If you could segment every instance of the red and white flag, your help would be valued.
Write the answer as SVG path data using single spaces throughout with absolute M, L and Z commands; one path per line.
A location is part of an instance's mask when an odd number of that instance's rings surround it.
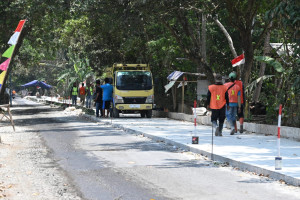
M 20 20 L 20 21 L 14 33 L 11 37 L 9 41 L 8 40 L 8 44 L 15 45 L 16 45 L 17 42 L 21 31 L 25 22 L 25 20 Z
M 235 58 L 231 61 L 233 67 L 246 63 L 245 62 L 244 54 L 241 55 Z

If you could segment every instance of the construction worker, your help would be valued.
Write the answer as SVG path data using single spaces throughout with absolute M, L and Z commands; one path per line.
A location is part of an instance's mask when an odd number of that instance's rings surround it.
M 231 72 L 229 75 L 230 82 L 224 84 L 227 88 L 227 90 L 229 98 L 229 107 L 226 111 L 226 115 L 227 119 L 229 122 L 231 129 L 230 135 L 235 135 L 233 134 L 237 132 L 236 125 L 236 115 L 241 112 L 241 90 L 240 88 L 235 82 L 237 76 L 235 72 Z
M 12 92 L 12 98 L 14 99 L 15 98 L 16 92 L 14 89 Z
M 91 83 L 88 83 L 86 89 L 86 108 L 91 108 L 92 97 L 93 93 L 93 88 Z
M 102 106 L 104 117 L 105 115 L 105 109 L 107 112 L 106 117 L 110 116 L 109 115 L 110 110 L 110 106 L 112 99 L 113 86 L 110 84 L 110 80 L 109 78 L 105 78 L 104 83 L 105 81 L 105 84 L 100 86 L 102 88 L 103 92 L 103 108 Z
M 101 109 L 103 101 L 102 100 L 102 88 L 100 86 L 100 80 L 96 80 L 96 98 L 94 100 L 96 103 L 96 117 L 100 117 L 99 114 L 99 110 L 101 114 L 101 117 L 104 117 L 103 110 Z
M 215 132 L 215 136 L 222 136 L 222 131 L 225 118 L 225 113 L 226 107 L 225 109 L 226 104 L 229 105 L 229 100 L 227 91 L 227 87 L 223 84 L 222 80 L 222 76 L 218 73 L 215 77 L 215 84 L 211 85 L 208 87 L 207 100 L 207 109 L 212 111 L 211 120 L 212 124 L 216 131 Z M 219 119 L 219 125 L 217 122 Z
M 80 100 L 80 101 L 82 105 L 83 106 L 85 102 L 86 90 L 84 86 L 84 83 L 82 83 L 82 87 L 79 88 Z
M 72 105 L 75 105 L 76 107 L 77 103 L 77 98 L 78 92 L 78 88 L 76 84 L 77 83 L 73 83 L 73 86 L 70 92 L 72 97 Z
M 244 115 L 244 106 L 246 101 L 245 100 L 244 86 L 242 81 L 240 80 L 235 80 L 236 85 L 238 85 L 240 87 L 241 91 L 241 108 L 240 112 L 237 113 L 239 119 L 240 127 L 240 133 L 243 133 L 243 129 Z

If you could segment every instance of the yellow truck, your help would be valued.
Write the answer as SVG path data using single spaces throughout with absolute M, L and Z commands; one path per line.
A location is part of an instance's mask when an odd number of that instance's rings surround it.
M 145 64 L 114 64 L 112 68 L 111 67 L 112 84 L 114 88 L 113 91 L 113 117 L 119 118 L 119 113 L 127 114 L 130 113 L 140 113 L 141 117 L 152 118 L 152 111 L 154 103 L 154 90 L 152 73 L 151 73 L 149 65 Z

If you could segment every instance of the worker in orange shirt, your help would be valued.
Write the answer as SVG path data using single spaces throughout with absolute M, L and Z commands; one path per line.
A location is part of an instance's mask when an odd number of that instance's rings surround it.
M 15 98 L 16 92 L 14 89 L 12 92 L 12 98 L 14 99 Z
M 236 123 L 236 115 L 241 112 L 241 90 L 240 88 L 235 82 L 237 76 L 235 72 L 231 72 L 229 75 L 230 82 L 224 84 L 227 88 L 229 99 L 229 109 L 226 110 L 226 116 L 231 128 L 231 132 L 230 135 L 235 135 L 233 134 L 237 132 Z
M 244 106 L 246 101 L 245 100 L 244 86 L 242 81 L 240 80 L 235 80 L 235 84 L 239 86 L 241 90 L 241 107 L 240 112 L 237 113 L 239 119 L 240 127 L 240 133 L 243 133 L 243 129 L 244 115 Z
M 80 99 L 81 104 L 84 105 L 85 103 L 86 90 L 84 86 L 84 83 L 82 83 L 82 87 L 79 89 Z
M 212 124 L 216 131 L 215 132 L 215 136 L 222 136 L 222 131 L 225 118 L 226 103 L 228 107 L 229 105 L 229 100 L 227 90 L 227 86 L 223 85 L 222 76 L 218 73 L 215 77 L 215 84 L 211 85 L 208 87 L 207 100 L 207 108 L 212 110 L 211 120 Z M 219 121 L 219 125 L 218 123 L 217 121 Z

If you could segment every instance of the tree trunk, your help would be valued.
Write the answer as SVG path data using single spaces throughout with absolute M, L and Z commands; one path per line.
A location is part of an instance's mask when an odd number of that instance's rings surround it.
M 263 56 L 268 56 L 270 54 L 271 50 L 270 44 L 270 39 L 271 31 L 268 31 L 265 38 L 264 43 Z M 259 100 L 260 95 L 263 81 L 261 80 L 258 84 L 254 91 L 253 100 L 254 102 L 258 102 Z M 259 78 L 260 77 L 264 76 L 265 72 L 266 64 L 267 63 L 261 62 L 259 74 Z
M 197 31 L 197 39 L 198 39 L 200 46 L 201 44 L 201 39 L 202 41 L 201 34 L 202 30 L 201 29 L 202 17 L 198 16 Z M 201 65 L 197 65 L 197 73 L 203 73 L 203 69 L 202 71 L 203 66 Z
M 199 66 L 203 66 L 202 69 L 204 73 L 207 77 L 207 79 L 212 85 L 215 81 L 215 80 L 212 69 L 211 68 L 208 64 L 201 61 L 202 59 L 201 55 L 198 55 L 200 56 L 194 55 L 189 54 L 187 55 L 190 60 L 195 63 Z
M 249 82 L 249 80 L 253 63 L 254 53 L 252 41 L 251 29 L 247 29 L 246 31 L 241 33 L 242 47 L 244 51 L 245 59 L 245 63 L 243 68 L 241 77 L 245 88 L 248 86 Z
M 234 58 L 237 57 L 237 54 L 234 47 L 232 39 L 230 35 L 227 31 L 226 29 L 220 21 L 216 18 L 214 18 L 215 23 L 216 23 L 224 34 L 229 44 L 229 46 Z
M 201 31 L 202 29 L 201 34 L 202 32 L 201 37 L 201 55 L 204 63 L 207 63 L 206 47 L 206 23 L 207 21 L 206 14 L 202 13 L 202 24 Z M 202 68 L 204 68 L 203 66 Z
M 195 35 L 191 35 L 191 32 L 188 24 L 187 19 L 180 16 L 180 23 L 183 24 L 185 32 L 188 37 L 192 38 L 193 47 L 188 46 L 186 43 L 178 33 L 178 32 L 177 28 L 171 25 L 162 18 L 161 17 L 161 21 L 163 24 L 170 32 L 177 42 L 179 46 L 188 59 L 189 59 L 193 62 L 198 66 L 202 66 L 200 70 L 204 72 L 207 77 L 207 78 L 210 83 L 214 83 L 214 77 L 212 68 L 203 60 L 201 53 L 201 47 L 198 39 Z
M 214 20 L 215 22 L 219 27 L 224 34 L 228 42 L 230 50 L 231 50 L 233 57 L 234 58 L 238 57 L 237 56 L 236 50 L 235 50 L 232 39 L 230 35 L 227 31 L 226 29 L 220 21 L 215 17 Z M 240 79 L 241 75 L 240 66 L 236 66 L 237 79 Z

